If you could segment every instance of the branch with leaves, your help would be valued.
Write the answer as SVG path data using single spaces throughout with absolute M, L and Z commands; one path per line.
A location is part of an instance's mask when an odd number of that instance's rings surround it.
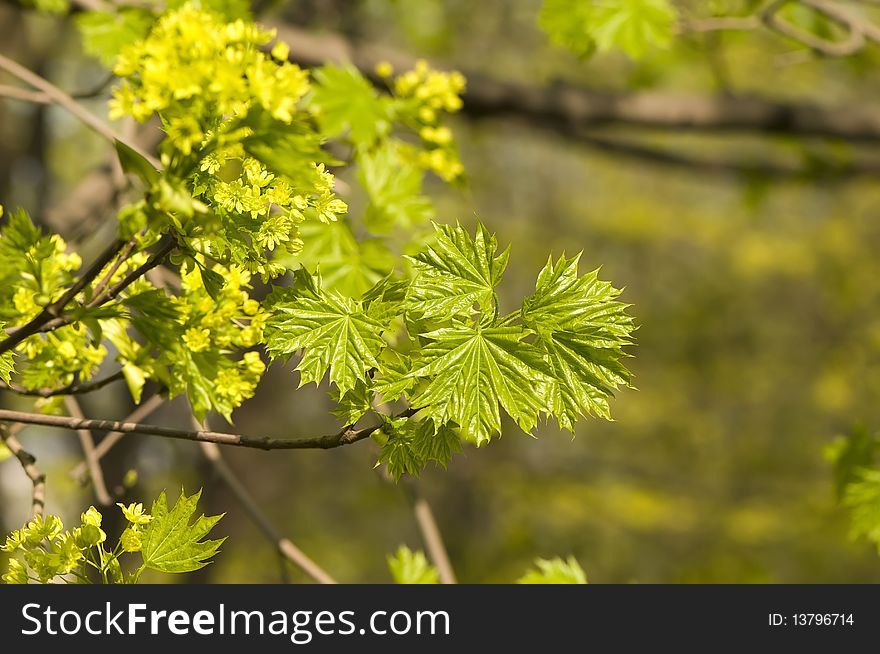
M 596 273 L 579 273 L 580 255 L 551 257 L 538 275 L 534 291 L 507 314 L 497 291 L 511 254 L 482 223 L 471 230 L 439 223 L 425 187 L 428 176 L 452 185 L 463 184 L 465 172 L 447 116 L 461 110 L 465 78 L 418 62 L 408 71 L 383 70 L 381 91 L 353 66 L 326 65 L 309 73 L 290 61 L 290 46 L 246 17 L 238 5 L 186 4 L 165 10 L 91 5 L 77 15 L 86 50 L 111 63 L 119 80 L 110 103 L 110 117 L 161 122 L 165 136 L 154 157 L 113 136 L 118 162 L 133 184 L 128 203 L 119 209 L 115 240 L 88 267 L 59 235 L 44 233 L 24 211 L 14 211 L 0 227 L 0 314 L 7 337 L 0 342 L 0 380 L 9 390 L 41 398 L 32 411 L 0 409 L 0 421 L 78 431 L 100 503 L 111 501 L 101 478 L 100 459 L 124 433 L 198 442 L 228 486 L 279 551 L 324 583 L 332 579 L 273 529 L 221 458 L 217 444 L 260 449 L 331 449 L 373 438 L 390 477 L 417 476 L 431 463 L 446 467 L 464 444 L 482 446 L 501 436 L 503 411 L 527 433 L 550 418 L 569 431 L 582 416 L 610 417 L 610 398 L 631 379 L 624 363 L 635 325 L 616 289 Z M 233 412 L 254 395 L 268 365 L 295 359 L 299 385 L 328 381 L 335 414 L 346 426 L 333 434 L 297 439 L 220 432 L 200 428 L 209 412 L 231 421 Z M 84 418 L 74 396 L 106 385 L 123 379 L 136 406 L 136 422 Z M 200 427 L 186 430 L 140 422 L 161 400 L 141 398 L 149 381 L 170 398 L 185 396 Z M 417 497 L 415 512 L 443 581 L 455 580 L 428 505 Z M 339 196 L 334 172 L 349 167 L 368 202 L 353 212 Z M 49 83 L 4 61 L 6 69 L 93 124 Z M 117 552 L 100 548 L 90 554 L 103 579 L 114 578 Z M 168 511 L 161 496 L 142 535 L 146 567 L 150 536 Z M 70 416 L 42 410 L 55 396 L 64 396 Z M 95 378 L 112 354 L 121 371 L 107 378 Z M 164 284 L 155 273 L 161 269 L 180 283 Z M 44 535 L 49 547 L 57 546 L 55 526 Z M 103 540 L 77 547 L 83 557 Z M 92 439 L 99 431 L 113 433 L 96 445 Z M 101 524 L 93 515 L 79 529 Z M 193 510 L 192 497 L 178 501 Z

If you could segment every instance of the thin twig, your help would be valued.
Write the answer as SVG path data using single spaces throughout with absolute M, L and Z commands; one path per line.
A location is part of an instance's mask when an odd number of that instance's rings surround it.
M 437 569 L 441 584 L 456 584 L 457 580 L 440 531 L 430 505 L 423 495 L 416 480 L 409 480 L 404 487 L 408 497 L 412 504 L 417 524 L 429 557 Z
M 866 31 L 863 22 L 839 5 L 821 0 L 797 0 L 799 4 L 806 6 L 842 27 L 847 32 L 846 39 L 839 41 L 834 41 L 815 35 L 780 17 L 781 10 L 795 0 L 775 0 L 760 12 L 760 18 L 769 29 L 803 44 L 819 54 L 838 57 L 851 55 L 864 48 Z
M 125 289 L 138 279 L 143 276 L 149 271 L 161 264 L 167 256 L 177 245 L 174 239 L 169 237 L 156 253 L 151 256 L 147 261 L 136 269 L 130 272 L 121 280 L 106 290 L 102 295 L 94 297 L 90 302 L 86 304 L 86 308 L 93 308 L 104 304 L 114 299 Z
M 10 85 L 0 85 L 0 97 L 36 104 L 52 104 L 52 100 L 44 93 L 38 91 L 34 91 Z
M 129 143 L 98 118 L 87 110 L 72 97 L 47 80 L 0 53 L 0 69 L 4 70 L 24 82 L 41 91 L 54 103 L 63 107 L 100 135 L 112 143 L 116 141 L 124 143 L 146 159 L 159 170 L 162 166 L 160 162 L 150 154 L 140 149 L 137 144 Z
M 4 424 L 0 424 L 0 438 L 9 450 L 19 461 L 25 474 L 31 481 L 33 486 L 32 497 L 32 506 L 33 516 L 42 515 L 45 509 L 46 489 L 45 474 L 38 469 L 35 463 L 35 457 L 24 449 L 16 437 L 14 431 L 19 431 Z
M 84 456 L 97 500 L 102 506 L 110 506 L 113 502 L 105 482 L 102 469 L 99 461 L 95 454 L 95 446 L 92 434 L 88 428 L 78 428 L 77 432 L 82 446 Z M 82 420 L 83 416 L 79 402 L 72 396 L 65 396 L 65 405 L 73 418 Z
M 320 584 L 333 584 L 337 583 L 333 578 L 290 541 L 279 533 L 248 490 L 227 464 L 218 445 L 214 443 L 201 442 L 200 447 L 214 469 L 238 501 L 253 522 L 265 536 L 276 548 L 279 554 L 299 567 L 309 576 Z M 193 424 L 196 429 L 203 430 L 204 426 L 193 416 Z
M 147 417 L 164 404 L 165 400 L 161 395 L 157 394 L 152 396 L 135 409 L 123 422 L 137 422 Z M 115 444 L 119 442 L 125 435 L 123 432 L 110 432 L 96 445 L 94 453 L 95 457 L 99 460 L 103 458 Z M 88 470 L 87 463 L 84 461 L 78 464 L 69 474 L 80 483 L 84 483 L 88 476 Z
M 358 429 L 348 426 L 336 433 L 315 437 L 294 440 L 226 433 L 203 430 L 197 431 L 137 423 L 108 420 L 82 419 L 65 416 L 47 415 L 0 409 L 0 422 L 19 422 L 73 430 L 83 429 L 113 431 L 134 434 L 150 435 L 174 439 L 201 442 L 212 442 L 218 444 L 266 450 L 329 449 L 349 445 L 367 438 L 382 426 L 378 425 Z M 396 417 L 413 416 L 418 409 L 410 408 Z
M 177 245 L 173 238 L 169 238 L 161 248 L 147 261 L 104 292 L 101 296 L 94 298 L 84 306 L 88 308 L 95 308 L 115 299 L 118 295 L 135 281 L 163 262 L 165 258 Z M 14 347 L 20 342 L 29 336 L 38 333 L 50 332 L 75 322 L 74 317 L 70 315 L 60 315 L 47 321 L 41 319 L 46 310 L 25 325 L 7 330 L 9 337 L 0 344 L 0 354 Z M 99 271 L 92 274 L 91 279 L 97 276 Z
M 111 384 L 124 379 L 124 373 L 120 371 L 103 378 L 92 381 L 79 383 L 73 383 L 63 387 L 53 389 L 49 388 L 29 389 L 17 384 L 10 384 L 0 383 L 0 391 L 9 391 L 19 395 L 45 398 L 66 395 L 78 395 L 87 394 L 101 389 Z
M 105 289 L 115 274 L 132 253 L 137 244 L 140 234 L 136 234 L 127 242 L 124 248 L 116 258 L 116 259 L 104 275 L 98 282 L 93 290 L 93 297 L 99 297 Z

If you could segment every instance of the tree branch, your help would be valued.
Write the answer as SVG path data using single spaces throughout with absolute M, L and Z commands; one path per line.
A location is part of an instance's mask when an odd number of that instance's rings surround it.
M 768 28 L 782 35 L 797 41 L 822 55 L 836 57 L 850 56 L 865 47 L 866 36 L 863 22 L 842 7 L 822 0 L 797 0 L 799 4 L 809 8 L 840 26 L 847 32 L 846 39 L 839 41 L 832 41 L 815 35 L 780 17 L 780 11 L 794 0 L 775 0 L 760 12 L 760 18 Z
M 0 410 L 0 422 L 16 422 L 75 430 L 81 429 L 115 431 L 120 433 L 150 435 L 173 439 L 200 442 L 209 442 L 225 445 L 265 450 L 324 449 L 331 449 L 351 444 L 367 438 L 382 426 L 378 425 L 358 429 L 348 426 L 334 434 L 295 440 L 217 432 L 204 430 L 189 430 L 137 423 L 108 420 L 81 419 L 72 417 L 37 414 L 8 410 Z M 396 417 L 413 416 L 419 409 L 409 408 Z
M 45 474 L 38 469 L 35 463 L 35 457 L 24 449 L 9 426 L 0 423 L 0 438 L 9 450 L 19 461 L 26 475 L 31 481 L 33 485 L 32 500 L 32 511 L 35 516 L 43 515 L 46 498 L 46 491 Z
M 227 464 L 218 445 L 214 443 L 200 442 L 200 447 L 215 470 L 253 522 L 264 535 L 276 548 L 279 554 L 299 567 L 311 578 L 321 584 L 333 584 L 337 583 L 333 578 L 290 541 L 278 532 L 265 513 L 244 485 Z M 193 424 L 196 429 L 203 430 L 204 426 L 193 416 Z
M 156 253 L 151 256 L 146 262 L 133 271 L 130 272 L 121 280 L 106 290 L 103 295 L 97 296 L 87 304 L 87 308 L 93 308 L 104 304 L 114 299 L 124 290 L 135 281 L 163 262 L 165 258 L 177 245 L 176 241 L 169 237 Z
M 880 175 L 880 161 L 861 161 L 834 163 L 820 161 L 801 166 L 795 166 L 769 161 L 743 160 L 702 157 L 634 142 L 628 139 L 611 138 L 590 133 L 578 133 L 585 145 L 598 151 L 673 168 L 696 170 L 708 175 L 738 175 L 782 181 L 814 178 L 820 175 L 824 181 L 839 180 Z
M 0 69 L 4 70 L 15 77 L 45 94 L 52 102 L 64 108 L 97 133 L 112 143 L 118 141 L 125 143 L 139 154 L 149 161 L 156 169 L 161 169 L 161 163 L 153 156 L 139 148 L 136 144 L 128 143 L 112 129 L 82 106 L 72 97 L 50 82 L 9 58 L 0 53 Z
M 119 254 L 111 266 L 95 286 L 93 290 L 93 298 L 101 297 L 100 296 L 107 286 L 114 275 L 125 261 L 130 257 L 137 244 L 140 234 L 136 234 L 127 242 L 124 248 Z
M 78 395 L 90 393 L 101 389 L 111 384 L 124 379 L 123 371 L 119 371 L 111 375 L 97 380 L 80 383 L 73 383 L 63 387 L 53 389 L 49 388 L 31 389 L 15 384 L 8 384 L 0 383 L 0 391 L 4 390 L 25 396 L 31 396 L 45 398 L 63 395 Z

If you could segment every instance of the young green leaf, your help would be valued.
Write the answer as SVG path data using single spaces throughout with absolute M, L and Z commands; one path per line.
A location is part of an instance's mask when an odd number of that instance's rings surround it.
M 301 386 L 314 381 L 319 384 L 329 369 L 330 380 L 343 394 L 354 388 L 358 380 L 367 381 L 367 371 L 378 366 L 377 357 L 387 345 L 380 335 L 386 327 L 365 312 L 360 302 L 333 292 L 324 292 L 320 285 L 320 278 L 314 278 L 303 269 L 297 272 L 299 290 L 288 294 L 286 299 L 275 305 L 275 314 L 267 323 L 267 349 L 274 356 L 289 356 L 302 349 L 303 355 L 297 367 L 301 374 Z
M 368 148 L 390 129 L 388 102 L 380 97 L 373 85 L 353 66 L 338 67 L 333 65 L 326 65 L 313 72 L 314 83 L 309 108 L 315 115 L 325 134 L 330 137 L 338 136 L 348 129 L 351 141 L 359 148 Z
M 620 360 L 626 356 L 621 348 L 631 343 L 632 318 L 626 314 L 627 305 L 615 300 L 620 293 L 608 283 L 598 280 L 598 270 L 578 278 L 579 255 L 570 259 L 562 257 L 557 261 L 550 260 L 539 275 L 534 295 L 524 300 L 520 315 L 525 325 L 536 333 L 535 345 L 551 369 L 551 380 L 544 388 L 548 412 L 556 416 L 561 428 L 572 430 L 579 416 L 591 414 L 610 419 L 608 399 L 619 385 L 628 385 L 631 376 Z
M 846 487 L 843 502 L 851 511 L 851 524 L 850 533 L 852 538 L 863 537 L 875 544 L 880 552 L 880 470 L 872 469 L 862 469 L 858 474 L 855 480 Z
M 412 263 L 416 274 L 407 296 L 407 308 L 417 316 L 444 318 L 470 315 L 475 304 L 487 313 L 492 307 L 495 286 L 500 282 L 508 260 L 509 248 L 496 255 L 497 240 L 479 223 L 474 239 L 461 227 L 435 224 L 436 243 L 414 257 L 408 257 Z
M 344 421 L 348 425 L 354 424 L 371 410 L 374 393 L 364 381 L 358 380 L 353 388 L 347 392 L 343 394 L 336 388 L 331 390 L 331 397 L 338 404 L 332 411 L 333 414 Z
M 169 573 L 191 572 L 207 565 L 225 539 L 203 540 L 223 516 L 200 516 L 192 522 L 201 493 L 200 491 L 187 498 L 182 490 L 174 507 L 169 511 L 164 490 L 153 504 L 150 513 L 152 518 L 145 527 L 141 538 L 142 542 L 141 554 L 146 568 Z
M 458 434 L 452 429 L 444 425 L 437 427 L 430 418 L 418 422 L 408 418 L 390 419 L 382 428 L 382 434 L 388 437 L 382 448 L 377 464 L 386 464 L 389 473 L 397 482 L 405 473 L 417 478 L 428 463 L 432 461 L 446 469 L 454 454 L 462 451 Z
M 537 351 L 523 340 L 527 333 L 518 327 L 498 327 L 484 328 L 478 325 L 442 329 L 421 335 L 431 341 L 421 352 L 420 366 L 412 372 L 412 376 L 429 380 L 428 385 L 411 400 L 413 405 L 421 407 L 440 424 L 454 422 L 461 428 L 462 436 L 480 445 L 487 442 L 500 431 L 499 403 L 524 431 L 529 431 L 536 425 L 539 412 L 544 408 L 544 401 L 534 390 L 547 381 L 549 370 Z
M 582 56 L 588 56 L 596 49 L 604 52 L 614 49 L 620 49 L 633 59 L 641 58 L 652 47 L 667 47 L 672 40 L 677 12 L 670 0 L 604 0 L 598 3 L 591 0 L 545 0 L 538 20 L 539 24 L 554 43 L 567 48 Z
M 381 239 L 372 238 L 356 240 L 349 223 L 343 219 L 328 225 L 311 219 L 300 226 L 301 237 L 308 246 L 294 256 L 290 255 L 282 259 L 293 268 L 302 265 L 314 274 L 320 269 L 322 288 L 338 292 L 349 297 L 358 297 L 393 269 L 397 259 Z
M 371 201 L 364 217 L 365 226 L 373 233 L 389 233 L 396 227 L 410 227 L 424 223 L 431 217 L 432 205 L 429 199 L 422 194 L 423 170 L 409 158 L 403 155 L 404 146 L 389 140 L 371 151 L 364 151 L 358 155 L 357 162 L 360 168 L 358 176 Z
M 593 16 L 593 3 L 583 0 L 544 0 L 538 19 L 538 24 L 548 35 L 554 44 L 566 48 L 583 57 L 591 55 L 596 49 L 595 41 L 591 35 L 591 28 Z
M 395 554 L 387 557 L 388 566 L 396 584 L 439 584 L 439 575 L 436 569 L 430 564 L 422 551 L 413 552 L 408 547 L 401 545 Z
M 87 11 L 75 16 L 75 21 L 82 35 L 84 51 L 96 57 L 108 67 L 112 67 L 117 57 L 126 46 L 145 37 L 156 18 L 153 13 L 145 9 L 127 7 L 117 8 L 113 12 L 96 11 Z
M 518 580 L 517 584 L 588 584 L 586 575 L 576 559 L 570 556 L 566 561 L 557 557 L 550 560 L 538 558 L 534 563 L 536 569 L 531 570 Z
M 873 467 L 880 444 L 880 438 L 869 430 L 863 425 L 856 425 L 848 435 L 839 437 L 825 449 L 825 456 L 833 465 L 835 488 L 838 498 L 843 498 L 849 485 L 858 480 L 862 469 Z
M 10 350 L 0 355 L 0 380 L 7 384 L 11 383 L 11 375 L 15 372 L 14 368 L 13 351 Z M 0 333 L 2 333 L 3 323 L 0 323 Z
M 639 59 L 652 47 L 667 47 L 672 39 L 677 12 L 668 0 L 615 0 L 608 2 L 596 3 L 592 35 L 600 51 L 607 51 L 617 47 L 634 59 Z
M 115 140 L 115 146 L 119 160 L 123 170 L 127 173 L 136 175 L 149 185 L 154 184 L 160 176 L 159 172 L 143 156 L 121 141 Z

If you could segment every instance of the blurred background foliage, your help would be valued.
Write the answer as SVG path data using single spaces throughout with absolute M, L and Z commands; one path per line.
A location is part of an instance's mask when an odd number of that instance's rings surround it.
M 447 472 L 430 468 L 423 477 L 424 494 L 431 499 L 460 581 L 503 582 L 518 578 L 536 556 L 575 555 L 593 582 L 880 582 L 880 563 L 873 545 L 848 539 L 848 517 L 838 504 L 824 446 L 857 423 L 880 426 L 880 187 L 874 178 L 839 179 L 817 174 L 800 179 L 780 180 L 668 166 L 610 154 L 513 120 L 459 118 L 454 125 L 470 180 L 463 190 L 433 188 L 438 221 L 473 224 L 477 217 L 514 249 L 500 298 L 525 296 L 549 253 L 584 251 L 582 270 L 597 267 L 624 292 L 640 327 L 630 363 L 638 390 L 621 392 L 612 405 L 616 422 L 582 421 L 573 440 L 550 425 L 538 429 L 539 439 L 528 438 L 509 422 L 503 439 L 455 459 Z M 732 91 L 839 106 L 880 106 L 879 46 L 844 59 L 819 59 L 798 45 L 760 32 L 685 36 L 635 62 L 615 53 L 584 60 L 551 45 L 536 25 L 539 0 L 295 0 L 265 4 L 261 15 L 319 32 L 328 30 L 430 59 L 433 63 L 537 85 L 561 80 L 600 89 L 659 89 L 707 95 Z M 377 450 L 370 442 L 333 451 L 269 453 L 226 450 L 227 458 L 283 533 L 341 581 L 388 582 L 385 557 L 402 543 L 422 547 L 405 494 L 371 469 Z M 105 144 L 58 109 L 0 100 L 0 196 L 8 208 L 23 205 L 38 220 L 107 155 Z M 210 582 L 273 582 L 279 580 L 277 557 L 190 444 L 134 437 L 110 456 L 105 474 L 112 482 L 134 466 L 141 481 L 128 495 L 144 501 L 163 488 L 203 488 L 205 513 L 228 512 L 217 530 L 230 537 L 216 563 L 190 578 Z M 68 20 L 36 15 L 0 4 L 0 49 L 68 89 L 88 89 L 103 81 L 100 64 L 83 56 L 77 34 Z M 254 399 L 237 412 L 235 428 L 243 432 L 298 438 L 335 430 L 325 389 L 298 390 L 290 368 L 272 367 Z M 807 163 L 818 155 L 846 161 L 858 145 L 762 135 L 648 135 L 629 133 L 700 154 Z M 93 500 L 66 475 L 78 459 L 74 435 L 31 427 L 20 438 L 49 475 L 48 508 L 64 516 L 75 516 Z M 30 487 L 15 461 L 0 462 L 0 526 L 5 532 L 27 518 Z M 124 387 L 81 399 L 88 416 L 122 418 L 131 409 Z M 60 217 L 55 227 L 93 253 L 103 240 Z M 186 409 L 178 399 L 149 421 L 187 425 Z M 105 94 L 84 101 L 96 114 L 105 114 Z

